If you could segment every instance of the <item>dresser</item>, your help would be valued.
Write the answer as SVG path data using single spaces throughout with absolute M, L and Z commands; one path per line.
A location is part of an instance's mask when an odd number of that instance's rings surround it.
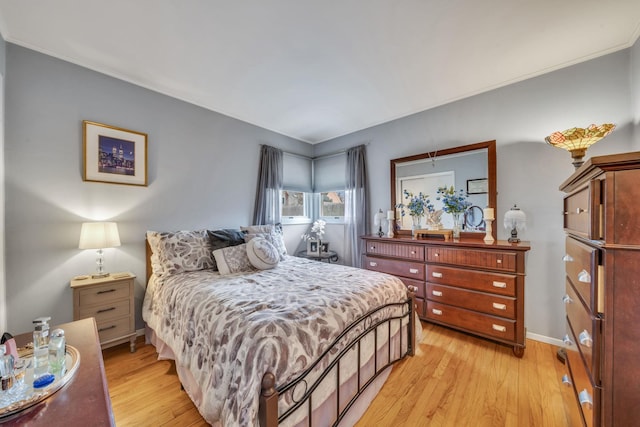
M 563 215 L 566 238 L 566 252 L 563 259 L 566 271 L 564 300 L 566 315 L 566 329 L 564 355 L 567 371 L 561 381 L 572 388 L 575 400 L 571 405 L 585 426 L 637 426 L 640 419 L 640 152 L 594 157 L 586 162 L 559 187 L 565 193 Z
M 107 277 L 95 279 L 91 278 L 77 278 L 71 281 L 70 285 L 73 290 L 74 310 L 73 316 L 75 320 L 95 317 L 100 342 L 103 349 L 111 347 L 129 340 L 131 352 L 135 352 L 135 337 L 136 339 L 134 304 L 134 275 L 130 273 L 115 273 Z
M 413 239 L 409 237 L 390 238 L 373 236 L 364 236 L 363 268 L 391 274 L 400 278 L 407 286 L 415 289 L 417 313 L 421 319 L 453 328 L 512 346 L 514 354 L 519 357 L 523 357 L 525 345 L 524 309 L 525 255 L 530 248 L 528 242 L 510 243 L 501 240 L 487 246 L 481 239 L 462 239 L 451 241 L 432 239 Z

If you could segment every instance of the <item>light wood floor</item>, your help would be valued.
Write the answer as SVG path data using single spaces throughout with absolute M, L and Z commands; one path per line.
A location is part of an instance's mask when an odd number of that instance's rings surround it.
M 560 379 L 565 372 L 564 365 L 556 359 L 556 347 L 528 339 L 523 359 L 513 357 L 511 348 L 434 325 L 423 323 L 425 338 L 419 346 L 418 354 L 396 365 L 384 386 L 356 427 L 383 426 L 537 426 L 560 427 L 578 425 L 567 417 L 566 402 L 571 402 L 570 389 L 562 386 Z M 144 344 L 141 336 L 136 353 L 129 353 L 127 344 L 105 350 L 103 354 L 110 395 L 117 426 L 202 426 L 206 424 L 186 394 L 181 391 L 173 363 L 169 361 L 158 361 L 154 346 Z

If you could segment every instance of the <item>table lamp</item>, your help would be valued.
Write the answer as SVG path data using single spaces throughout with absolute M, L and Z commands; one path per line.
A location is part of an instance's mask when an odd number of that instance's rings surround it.
M 506 230 L 511 231 L 511 237 L 509 237 L 508 242 L 513 243 L 517 243 L 521 241 L 518 237 L 518 231 L 523 232 L 526 228 L 526 214 L 521 210 L 514 204 L 514 206 L 510 210 L 505 213 L 504 220 L 504 226 Z
M 379 209 L 379 211 L 375 214 L 374 219 L 374 224 L 378 227 L 378 231 L 377 233 L 379 237 L 383 237 L 384 233 L 382 229 L 382 223 L 385 219 L 385 215 L 381 209 Z
M 109 273 L 105 272 L 104 268 L 103 249 L 105 248 L 116 247 L 121 245 L 118 232 L 117 224 L 114 222 L 88 222 L 82 224 L 79 245 L 79 249 L 97 249 L 97 257 L 96 262 L 97 268 L 95 273 L 91 278 L 101 278 L 109 276 Z

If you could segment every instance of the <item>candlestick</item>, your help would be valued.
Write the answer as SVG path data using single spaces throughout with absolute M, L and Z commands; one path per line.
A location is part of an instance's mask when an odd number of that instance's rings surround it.
M 483 215 L 485 220 L 495 220 L 495 216 L 494 209 L 489 207 L 488 207 L 483 210 Z
M 484 242 L 487 244 L 491 244 L 495 241 L 492 234 L 492 223 L 493 219 L 489 219 L 485 218 L 486 226 L 486 233 L 484 238 Z

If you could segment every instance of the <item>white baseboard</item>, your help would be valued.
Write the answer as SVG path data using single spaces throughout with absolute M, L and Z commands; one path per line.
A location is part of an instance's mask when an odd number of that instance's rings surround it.
M 144 336 L 145 334 L 145 329 L 143 328 L 136 330 L 136 336 Z
M 559 339 L 548 337 L 546 336 L 528 332 L 527 331 L 526 338 L 537 341 L 560 347 L 564 347 L 564 343 Z

